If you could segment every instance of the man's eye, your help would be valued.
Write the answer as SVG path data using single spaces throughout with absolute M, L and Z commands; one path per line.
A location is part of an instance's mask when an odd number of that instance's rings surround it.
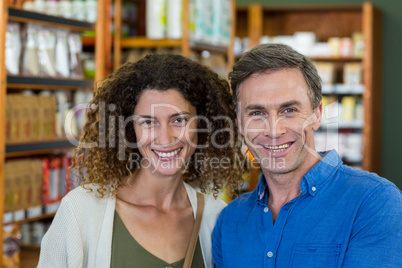
M 261 116 L 263 113 L 260 111 L 254 111 L 249 114 L 252 116 Z
M 294 108 L 288 108 L 283 111 L 286 113 L 292 113 L 296 111 Z

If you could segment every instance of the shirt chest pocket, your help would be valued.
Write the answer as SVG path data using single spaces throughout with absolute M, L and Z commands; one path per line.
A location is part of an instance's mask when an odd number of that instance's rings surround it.
M 313 244 L 295 243 L 292 248 L 290 264 L 290 268 L 307 267 L 311 268 L 318 267 L 323 268 L 321 267 L 329 268 L 336 267 L 338 261 L 340 250 L 341 244 Z

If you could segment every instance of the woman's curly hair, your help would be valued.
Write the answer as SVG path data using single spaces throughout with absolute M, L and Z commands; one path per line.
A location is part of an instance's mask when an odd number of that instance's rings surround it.
M 84 127 L 84 133 L 80 140 L 80 144 L 74 151 L 73 161 L 77 175 L 82 181 L 83 186 L 93 184 L 97 186 L 97 191 L 102 197 L 110 193 L 115 193 L 118 187 L 122 186 L 125 178 L 133 173 L 139 166 L 130 166 L 130 159 L 124 156 L 133 154 L 140 155 L 138 149 L 128 144 L 136 144 L 136 137 L 132 120 L 120 127 L 116 126 L 132 116 L 138 101 L 143 92 L 150 89 L 164 91 L 171 89 L 177 90 L 192 105 L 196 108 L 197 116 L 201 116 L 208 120 L 199 120 L 197 128 L 204 130 L 198 133 L 198 145 L 195 152 L 191 158 L 183 175 L 185 182 L 198 185 L 202 192 L 212 192 L 215 197 L 224 186 L 229 194 L 234 194 L 241 182 L 243 157 L 240 148 L 241 144 L 237 129 L 236 116 L 228 82 L 206 67 L 180 55 L 148 55 L 136 63 L 130 62 L 125 64 L 111 74 L 101 84 L 97 89 L 93 98 L 89 104 L 88 119 Z M 218 165 L 217 160 L 224 161 L 226 166 Z M 86 148 L 91 143 L 97 145 Z

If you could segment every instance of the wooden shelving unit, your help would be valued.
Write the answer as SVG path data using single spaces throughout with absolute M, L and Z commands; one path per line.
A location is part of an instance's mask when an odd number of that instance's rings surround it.
M 381 101 L 382 66 L 381 43 L 382 37 L 381 12 L 368 1 L 360 5 L 318 5 L 278 6 L 263 6 L 259 4 L 253 4 L 246 6 L 238 6 L 236 12 L 237 21 L 236 28 L 236 37 L 248 37 L 250 41 L 250 48 L 260 44 L 260 37 L 266 35 L 270 36 L 285 35 L 291 35 L 299 31 L 310 31 L 315 33 L 320 42 L 325 42 L 330 37 L 351 37 L 353 32 L 363 32 L 365 45 L 363 58 L 339 58 L 323 57 L 311 58 L 315 61 L 334 62 L 338 67 L 348 62 L 361 62 L 363 67 L 363 80 L 364 90 L 362 96 L 364 111 L 364 123 L 360 128 L 363 136 L 362 168 L 369 171 L 379 173 L 381 160 Z
M 189 36 L 189 0 L 183 0 L 183 35 L 181 39 L 167 39 L 155 40 L 149 39 L 143 36 L 123 38 L 121 37 L 122 17 L 121 19 L 122 9 L 122 4 L 123 0 L 114 0 L 115 7 L 114 10 L 114 19 L 115 33 L 113 39 L 113 49 L 114 61 L 113 63 L 114 69 L 118 68 L 121 64 L 122 48 L 148 48 L 171 47 L 176 47 L 180 48 L 182 56 L 190 57 L 190 51 L 192 50 L 196 51 L 207 50 L 211 52 L 226 55 L 228 66 L 233 66 L 234 61 L 233 46 L 234 42 L 236 2 L 235 0 L 231 0 L 231 8 L 232 12 L 231 17 L 232 24 L 230 41 L 227 47 L 216 46 L 208 44 L 196 43 L 192 43 Z
M 6 144 L 5 149 L 5 157 L 7 158 L 22 157 L 26 156 L 50 154 L 61 153 L 71 151 L 75 148 L 74 147 L 69 140 L 57 140 L 53 141 L 46 141 L 38 142 L 20 143 Z
M 27 88 L 37 90 L 72 90 L 94 89 L 94 83 L 106 77 L 106 69 L 105 65 L 107 54 L 105 40 L 108 35 L 104 30 L 106 23 L 106 2 L 109 0 L 98 0 L 98 9 L 97 11 L 98 19 L 95 24 L 52 16 L 24 10 L 9 6 L 10 1 L 4 0 L 0 0 L 0 44 L 4 44 L 0 50 L 0 147 L 0 212 L 1 218 L 0 239 L 3 240 L 4 192 L 4 175 L 5 161 L 10 158 L 19 157 L 26 157 L 37 155 L 57 153 L 70 151 L 75 147 L 67 140 L 57 140 L 6 144 L 5 139 L 6 109 L 6 97 L 8 89 L 22 89 Z M 8 21 L 13 21 L 23 23 L 31 23 L 46 26 L 61 28 L 73 31 L 97 31 L 96 37 L 88 41 L 95 46 L 95 59 L 97 68 L 96 71 L 95 81 L 91 80 L 60 79 L 52 78 L 13 76 L 7 76 L 5 64 L 5 49 L 4 45 L 6 41 L 6 29 Z M 55 213 L 50 213 L 36 217 L 14 222 L 12 222 L 18 224 L 46 218 L 53 217 Z M 34 259 L 37 259 L 38 252 L 34 251 Z M 0 252 L 2 252 L 3 243 L 0 243 Z M 2 258 L 0 258 L 0 267 L 2 267 Z M 25 256 L 23 250 L 20 256 Z

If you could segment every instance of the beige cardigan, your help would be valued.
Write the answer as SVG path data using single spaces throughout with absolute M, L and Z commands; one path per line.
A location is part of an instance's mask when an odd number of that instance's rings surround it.
M 65 267 L 74 268 L 82 267 L 91 268 L 110 268 L 112 234 L 115 205 L 115 197 L 101 198 L 96 197 L 96 190 L 89 193 L 80 186 L 69 193 L 63 199 L 51 226 L 43 238 L 41 246 L 40 258 L 38 268 L 61 268 Z M 207 267 L 213 267 L 212 254 L 212 232 L 218 216 L 220 212 L 227 204 L 220 199 L 216 200 L 210 196 L 205 196 L 205 204 L 199 237 L 205 265 Z M 196 191 L 189 184 L 184 183 L 195 216 L 197 205 Z

